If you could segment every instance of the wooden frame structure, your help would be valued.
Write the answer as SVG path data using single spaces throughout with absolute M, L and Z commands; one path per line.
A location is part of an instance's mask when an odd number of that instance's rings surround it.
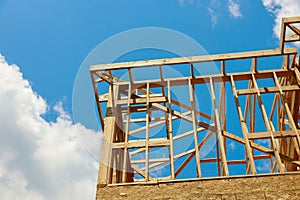
M 237 170 L 241 175 L 293 171 L 299 170 L 300 164 L 300 115 L 299 111 L 300 103 L 300 60 L 297 56 L 297 49 L 284 47 L 286 43 L 300 41 L 300 31 L 297 27 L 300 23 L 300 17 L 283 18 L 280 45 L 280 49 L 224 54 L 176 58 L 96 65 L 91 66 L 90 70 L 100 122 L 103 132 L 103 139 L 98 179 L 98 186 L 104 186 L 111 183 L 148 182 L 162 179 L 171 180 L 184 177 L 181 173 L 185 170 L 190 171 L 191 177 L 229 176 L 234 175 Z M 136 80 L 136 70 L 150 68 L 157 71 L 159 78 L 144 80 Z M 206 63 L 215 63 L 220 72 L 206 75 L 197 74 L 196 68 L 200 67 Z M 186 72 L 189 71 L 188 76 L 167 78 L 165 69 L 175 67 Z M 184 102 L 180 102 L 172 92 L 174 87 L 182 87 L 185 93 Z M 215 143 L 210 152 L 204 157 L 201 152 L 212 138 Z M 234 66 L 240 62 L 249 62 L 248 71 L 239 71 L 240 67 Z M 201 85 L 210 93 L 205 98 L 201 97 Z M 177 125 L 183 121 L 186 123 L 184 132 L 180 132 Z M 187 141 L 191 143 L 185 148 L 179 148 Z M 239 159 L 234 159 L 234 152 L 238 151 Z M 210 107 L 211 112 L 207 113 L 203 107 Z M 267 69 L 261 69 L 266 60 Z M 291 30 L 293 34 L 288 34 L 287 28 Z M 159 113 L 157 117 L 152 114 Z

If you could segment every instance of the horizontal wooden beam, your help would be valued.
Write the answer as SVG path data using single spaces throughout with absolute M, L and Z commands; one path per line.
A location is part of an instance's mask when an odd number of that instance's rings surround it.
M 231 165 L 236 164 L 245 164 L 249 161 L 247 160 L 227 160 L 227 164 Z M 201 159 L 200 162 L 203 163 L 218 162 L 220 159 L 221 161 L 221 158 L 217 159 L 219 158 L 204 158 L 206 159 Z M 256 160 L 270 159 L 270 155 L 262 155 L 258 156 L 255 156 L 253 157 L 255 161 Z
M 274 69 L 272 70 L 266 70 L 254 72 L 255 71 L 243 72 L 239 72 L 227 74 L 217 74 L 211 75 L 195 76 L 192 80 L 192 84 L 206 84 L 208 83 L 210 78 L 215 82 L 228 82 L 230 81 L 230 77 L 233 76 L 235 81 L 250 80 L 252 79 L 252 74 L 254 74 L 257 80 L 258 79 L 273 78 L 273 72 L 276 72 L 277 77 L 287 77 L 294 76 L 295 74 L 293 69 Z M 188 85 L 188 80 L 192 77 L 181 77 L 177 78 L 171 78 L 163 80 L 158 79 L 156 80 L 150 80 L 146 81 L 149 82 L 151 88 L 166 86 L 167 86 L 167 81 L 170 81 L 170 85 L 173 86 Z M 144 81 L 137 81 L 131 85 L 133 85 L 132 88 L 141 88 L 145 87 L 146 82 Z M 121 90 L 126 88 L 128 87 L 128 83 L 122 82 L 118 83 L 115 84 L 118 84 Z
M 276 87 L 266 87 L 264 88 L 259 88 L 259 91 L 261 94 L 266 93 L 273 93 L 280 92 L 280 89 Z M 289 86 L 281 86 L 282 91 L 286 92 L 287 91 L 296 91 L 300 90 L 300 86 L 296 85 L 291 85 Z M 242 90 L 237 90 L 237 94 L 240 95 L 256 94 L 257 93 L 255 89 L 244 89 Z
M 169 144 L 169 140 L 164 138 L 158 138 L 154 139 L 149 139 L 149 143 L 148 146 L 151 147 L 155 147 L 168 146 Z M 136 148 L 145 147 L 146 145 L 146 140 L 131 140 L 130 142 L 129 140 L 126 146 L 128 148 Z M 125 147 L 125 143 L 124 142 L 120 142 L 118 143 L 113 143 L 113 148 L 123 148 Z
M 149 163 L 163 162 L 165 163 L 170 161 L 170 159 L 168 158 L 157 158 L 153 159 L 149 159 Z M 133 160 L 132 158 L 131 163 L 132 164 L 144 164 L 145 162 L 145 160 L 144 159 L 140 160 Z
M 152 122 L 157 122 L 164 121 L 166 120 L 164 116 L 162 117 L 153 117 L 149 118 L 149 121 Z M 130 123 L 141 123 L 146 122 L 147 119 L 145 118 L 136 118 L 134 119 L 130 119 Z M 125 121 L 124 124 L 126 123 Z
M 274 138 L 290 137 L 294 137 L 298 134 L 294 132 L 296 131 L 289 130 L 285 130 L 287 131 L 275 131 L 273 132 Z M 248 138 L 253 140 L 256 139 L 261 139 L 270 138 L 271 136 L 269 132 L 258 132 L 254 133 L 250 133 L 248 137 Z M 299 135 L 300 134 L 300 130 L 298 130 Z
M 167 101 L 167 98 L 162 96 L 163 97 L 149 97 L 149 103 L 162 103 Z M 130 104 L 145 104 L 147 100 L 147 98 L 146 97 L 143 97 L 139 98 L 134 98 L 130 99 Z M 120 99 L 122 100 L 117 100 L 117 103 L 118 105 L 127 104 L 128 100 L 126 99 Z
M 282 22 L 285 23 L 300 23 L 300 16 L 296 16 L 294 17 L 287 17 L 282 19 Z
M 160 162 L 165 163 L 169 162 L 171 160 L 168 158 L 157 158 L 155 159 L 150 159 L 149 162 L 152 163 Z M 203 158 L 205 159 L 201 159 L 200 162 L 203 163 L 218 162 L 216 161 L 221 160 L 221 158 Z M 245 164 L 249 161 L 247 160 L 229 160 L 228 159 L 227 164 Z M 254 156 L 255 161 L 256 160 L 269 159 L 270 157 L 270 155 L 261 155 L 259 156 Z M 145 160 L 133 160 L 132 159 L 131 164 L 144 164 L 145 162 Z M 194 152 L 194 151 L 192 152 L 188 152 L 188 154 L 187 155 Z
M 93 65 L 89 68 L 91 72 L 107 70 L 116 70 L 132 68 L 146 67 L 157 66 L 167 65 L 184 64 L 188 64 L 204 62 L 210 62 L 226 60 L 244 59 L 246 58 L 261 57 L 276 56 L 287 54 L 297 54 L 297 48 L 285 48 L 283 54 L 281 52 L 279 49 L 253 51 L 247 52 L 242 52 L 223 54 L 208 55 L 198 56 L 185 57 L 175 58 L 171 58 L 151 60 L 128 62 L 118 63 Z

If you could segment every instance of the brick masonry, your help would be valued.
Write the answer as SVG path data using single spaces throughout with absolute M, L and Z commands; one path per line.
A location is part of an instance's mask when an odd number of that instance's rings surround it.
M 135 199 L 159 199 L 163 200 L 178 199 L 204 199 L 221 200 L 258 199 L 279 199 L 300 200 L 300 173 L 290 173 L 288 174 L 278 174 L 241 177 L 220 178 L 170 182 L 162 182 L 151 184 L 114 185 L 98 188 L 97 189 L 97 195 L 96 200 L 107 200 L 111 199 L 116 200 Z

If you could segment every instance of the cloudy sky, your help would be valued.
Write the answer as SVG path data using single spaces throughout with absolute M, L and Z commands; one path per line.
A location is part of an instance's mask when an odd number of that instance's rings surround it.
M 208 53 L 221 53 L 274 48 L 278 48 L 278 40 L 281 17 L 300 15 L 300 0 L 264 0 L 260 1 L 246 0 L 168 0 L 164 1 L 136 0 L 109 1 L 101 0 L 78 1 L 70 0 L 0 0 L 0 189 L 1 199 L 28 199 L 32 200 L 41 199 L 95 199 L 98 159 L 97 154 L 100 144 L 100 134 L 98 129 L 74 119 L 72 107 L 73 99 L 73 87 L 79 67 L 88 68 L 82 64 L 93 48 L 110 37 L 121 32 L 135 28 L 150 27 L 161 27 L 171 29 L 187 35 L 195 40 L 205 48 Z M 80 136 L 86 137 L 84 145 Z M 85 149 L 93 149 L 93 154 Z M 148 59 L 147 55 L 142 59 Z

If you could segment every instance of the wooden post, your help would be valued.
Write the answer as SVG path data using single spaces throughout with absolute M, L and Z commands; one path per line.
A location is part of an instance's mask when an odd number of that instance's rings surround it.
M 213 104 L 214 109 L 215 121 L 216 126 L 217 130 L 217 135 L 219 139 L 220 147 L 221 158 L 222 164 L 222 171 L 225 173 L 221 175 L 229 176 L 229 173 L 227 163 L 225 148 L 226 148 L 224 145 L 224 139 L 222 134 L 222 130 L 221 128 L 219 115 L 217 107 L 216 98 L 214 88 L 214 84 L 211 78 L 210 81 L 210 86 L 211 96 Z M 219 159 L 218 157 L 217 159 Z
M 245 142 L 246 154 L 249 159 L 251 168 L 252 174 L 256 174 L 256 170 L 253 157 L 251 146 L 250 146 L 248 137 L 249 131 L 248 133 L 248 128 L 243 118 L 243 116 L 242 111 L 240 106 L 236 89 L 233 76 L 230 76 L 231 84 L 234 97 L 238 114 L 239 117 L 242 130 Z
M 145 164 L 146 170 L 145 175 L 146 173 L 146 181 L 149 181 L 149 125 L 150 109 L 149 96 L 150 92 L 149 91 L 150 89 L 149 82 L 147 82 L 146 87 L 147 94 L 146 95 L 146 160 Z
M 168 127 L 169 140 L 170 144 L 169 145 L 170 162 L 171 172 L 171 178 L 174 179 L 175 179 L 174 159 L 174 152 L 173 139 L 173 135 L 172 118 L 172 111 L 171 94 L 171 88 L 170 81 L 168 81 L 168 112 L 169 116 L 168 117 L 169 123 L 168 121 L 169 129 Z
M 190 99 L 192 115 L 192 119 L 194 135 L 194 144 L 195 148 L 196 162 L 196 166 L 198 178 L 201 178 L 202 176 L 200 162 L 200 158 L 198 146 L 198 141 L 197 124 L 198 124 L 197 121 L 195 110 L 195 100 L 194 87 L 192 83 L 191 79 L 188 79 L 189 89 Z

